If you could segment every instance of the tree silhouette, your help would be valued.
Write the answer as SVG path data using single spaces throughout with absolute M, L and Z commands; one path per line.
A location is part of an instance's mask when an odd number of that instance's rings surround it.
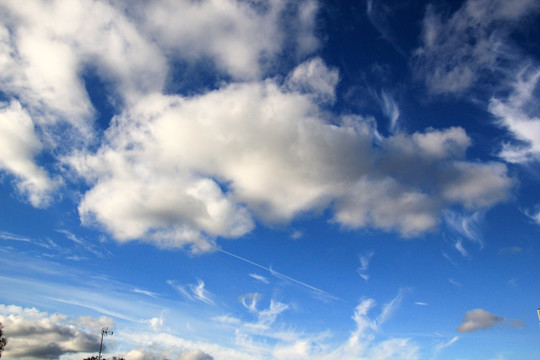
M 3 330 L 2 332 L 3 326 L 0 322 L 0 356 L 1 358 L 1 354 L 5 347 L 7 343 L 7 339 L 3 336 Z

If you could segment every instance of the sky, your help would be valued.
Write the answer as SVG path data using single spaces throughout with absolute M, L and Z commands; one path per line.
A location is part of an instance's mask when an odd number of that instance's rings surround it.
M 136 0 L 3 0 L 0 4 L 0 318 L 8 344 L 1 356 L 6 359 L 49 359 L 78 360 L 98 354 L 102 328 L 113 332 L 104 338 L 104 354 L 134 360 L 288 359 L 529 360 L 540 358 L 540 327 L 536 311 L 540 304 L 540 46 L 540 2 L 533 0 L 400 1 L 396 0 Z

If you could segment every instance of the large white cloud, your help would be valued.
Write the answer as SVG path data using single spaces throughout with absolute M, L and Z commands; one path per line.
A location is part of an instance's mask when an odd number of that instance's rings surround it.
M 227 0 L 139 2 L 130 7 L 121 2 L 83 1 L 33 1 L 21 6 L 14 1 L 3 2 L 0 61 L 0 84 L 5 95 L 19 99 L 28 130 L 32 120 L 43 146 L 35 138 L 22 154 L 27 167 L 22 172 L 7 164 L 2 167 L 35 187 L 21 190 L 45 200 L 53 184 L 33 159 L 37 152 L 53 149 L 61 165 L 67 165 L 90 186 L 78 206 L 83 224 L 98 224 L 119 241 L 146 240 L 164 247 L 192 247 L 193 251 L 209 251 L 217 237 L 237 238 L 252 230 L 257 219 L 269 223 L 290 221 L 301 213 L 332 209 L 334 222 L 353 228 L 368 226 L 414 236 L 437 226 L 441 210 L 447 207 L 485 208 L 505 199 L 512 184 L 503 165 L 467 161 L 465 154 L 472 141 L 461 127 L 408 134 L 401 132 L 386 138 L 377 133 L 374 118 L 330 113 L 323 106 L 335 100 L 339 71 L 326 66 L 322 59 L 315 58 L 299 64 L 284 78 L 271 78 L 272 63 L 290 46 L 300 54 L 316 47 L 313 29 L 317 3 L 308 0 L 293 4 L 276 0 L 260 3 Z M 170 64 L 180 60 L 198 62 L 209 58 L 234 81 L 196 96 L 167 95 L 163 93 Z M 113 119 L 103 138 L 96 135 L 93 109 L 83 79 L 88 68 L 110 85 L 109 92 L 120 99 Z
M 441 209 L 447 206 L 459 205 L 469 209 L 485 208 L 505 199 L 512 184 L 503 164 L 476 163 L 465 161 L 465 153 L 471 141 L 461 127 L 410 134 L 400 133 L 384 139 L 375 131 L 373 120 L 356 116 L 330 117 L 314 102 L 321 90 L 327 95 L 336 82 L 335 77 L 318 59 L 311 71 L 303 71 L 311 65 L 303 64 L 291 73 L 296 84 L 310 84 L 311 79 L 317 79 L 315 88 L 305 86 L 300 93 L 290 89 L 291 83 L 281 84 L 272 80 L 229 85 L 196 97 L 152 95 L 141 99 L 136 105 L 116 118 L 107 133 L 107 142 L 95 153 L 81 153 L 69 159 L 72 167 L 92 184 L 78 208 L 85 223 L 95 219 L 120 240 L 163 238 L 162 245 L 181 246 L 194 242 L 198 250 L 209 249 L 212 236 L 239 237 L 253 228 L 252 215 L 269 222 L 288 221 L 301 213 L 331 207 L 335 209 L 334 221 L 353 228 L 367 226 L 398 231 L 405 235 L 415 235 L 434 228 L 438 222 Z

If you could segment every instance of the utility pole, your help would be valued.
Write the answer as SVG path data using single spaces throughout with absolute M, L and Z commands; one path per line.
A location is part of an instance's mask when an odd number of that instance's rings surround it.
M 99 353 L 98 360 L 101 360 L 101 354 L 102 350 L 103 340 L 104 335 L 113 335 L 113 331 L 109 331 L 109 328 L 107 327 L 101 329 L 101 340 Z

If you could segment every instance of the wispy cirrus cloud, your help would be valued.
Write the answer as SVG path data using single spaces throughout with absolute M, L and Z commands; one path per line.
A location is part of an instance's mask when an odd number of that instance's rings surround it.
M 172 280 L 167 280 L 167 284 L 168 284 L 176 290 L 182 295 L 186 298 L 190 300 L 197 300 L 205 303 L 211 305 L 215 304 L 212 299 L 212 295 L 205 287 L 205 282 L 199 279 L 196 284 L 179 285 L 176 281 Z
M 434 358 L 443 350 L 447 348 L 456 343 L 459 339 L 459 337 L 457 336 L 455 336 L 449 340 L 442 342 L 439 343 L 434 346 L 433 349 Z
M 374 253 L 373 251 L 369 251 L 364 253 L 359 256 L 360 265 L 357 270 L 357 271 L 362 278 L 367 281 L 369 280 L 369 276 L 367 273 L 372 256 L 373 257 Z
M 269 284 L 269 280 L 265 277 L 261 275 L 254 273 L 250 273 L 249 276 L 258 281 L 265 284 Z
M 470 255 L 463 245 L 463 240 L 467 240 L 478 245 L 481 250 L 484 246 L 484 241 L 481 230 L 484 214 L 481 212 L 475 212 L 468 214 L 462 214 L 455 212 L 448 211 L 445 214 L 444 218 L 447 228 L 455 239 L 455 243 L 454 245 L 456 249 L 461 255 L 466 256 Z
M 515 63 L 523 60 L 520 51 L 510 39 L 509 34 L 520 28 L 526 19 L 540 10 L 540 6 L 535 0 L 501 1 L 466 0 L 452 15 L 443 16 L 443 12 L 433 6 L 428 6 L 423 22 L 422 46 L 416 50 L 416 54 L 413 60 L 417 75 L 424 80 L 429 90 L 436 94 L 454 94 L 459 96 L 465 93 L 473 86 L 480 86 L 479 81 L 496 74 L 504 81 L 510 69 L 515 69 Z
M 503 144 L 499 156 L 505 160 L 512 163 L 525 164 L 540 161 L 540 108 L 537 103 L 537 94 L 540 88 L 540 64 L 531 64 L 529 63 L 522 66 L 520 70 L 515 74 L 515 78 L 510 80 L 511 94 L 506 98 L 493 97 L 490 101 L 488 109 L 495 116 L 497 125 L 507 129 L 513 137 L 512 140 Z

